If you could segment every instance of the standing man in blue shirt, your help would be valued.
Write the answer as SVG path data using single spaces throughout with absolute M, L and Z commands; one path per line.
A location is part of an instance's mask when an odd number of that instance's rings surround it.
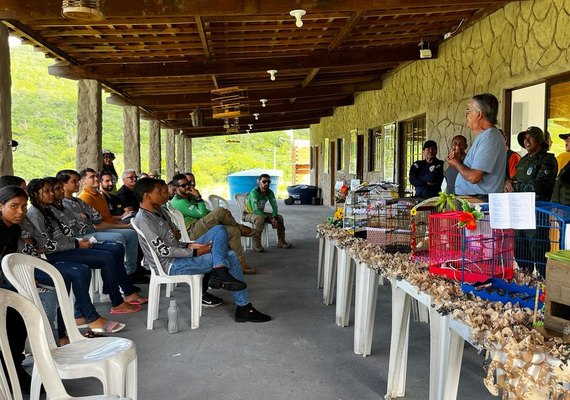
M 449 153 L 448 160 L 449 166 L 458 170 L 458 175 L 455 184 L 455 195 L 482 195 L 503 192 L 505 180 L 505 168 L 507 157 L 504 139 L 497 127 L 498 101 L 494 95 L 487 93 L 474 95 L 469 102 L 466 111 L 467 125 L 476 137 L 463 162 L 453 151 Z
M 441 190 L 444 174 L 443 168 L 444 162 L 436 158 L 437 152 L 437 143 L 432 140 L 427 140 L 423 146 L 423 160 L 418 160 L 410 167 L 409 176 L 410 183 L 415 187 L 416 197 L 423 198 L 429 198 L 437 196 Z

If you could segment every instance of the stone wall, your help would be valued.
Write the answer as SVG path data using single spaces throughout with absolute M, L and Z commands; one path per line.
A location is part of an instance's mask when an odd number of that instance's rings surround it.
M 425 113 L 427 137 L 438 142 L 440 155 L 447 154 L 451 137 L 461 133 L 472 141 L 471 131 L 465 127 L 465 109 L 467 101 L 472 95 L 483 92 L 492 92 L 500 100 L 499 127 L 501 123 L 505 90 L 539 82 L 549 77 L 570 71 L 570 0 L 536 0 L 511 3 L 441 44 L 437 59 L 415 61 L 399 67 L 383 80 L 383 90 L 362 93 L 356 97 L 354 106 L 338 107 L 333 116 L 322 118 L 320 123 L 311 126 L 311 144 L 319 147 L 318 185 L 323 188 L 324 204 L 329 204 L 330 174 L 323 174 L 323 142 L 326 138 L 333 140 L 339 137 L 344 137 L 344 166 L 348 169 L 349 157 L 350 130 L 357 129 L 359 134 L 366 134 L 367 130 L 388 123 L 402 120 Z M 369 181 L 382 179 L 381 173 L 367 171 L 366 160 L 364 166 L 364 179 Z M 351 176 L 344 170 L 336 172 L 336 180 Z M 367 158 L 367 144 L 365 139 L 365 161 Z M 310 179 L 315 183 L 314 173 Z

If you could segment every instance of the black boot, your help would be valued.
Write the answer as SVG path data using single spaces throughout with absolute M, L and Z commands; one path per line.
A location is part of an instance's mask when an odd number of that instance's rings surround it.
M 256 323 L 267 322 L 271 320 L 270 316 L 262 313 L 257 310 L 253 307 L 251 303 L 246 304 L 248 305 L 242 306 L 237 306 L 235 316 L 235 322 L 254 322 Z
M 217 288 L 225 289 L 231 291 L 239 291 L 244 289 L 248 286 L 246 283 L 236 279 L 231 275 L 226 267 L 221 267 L 212 269 L 211 276 L 209 282 L 209 286 L 214 289 L 219 289 Z

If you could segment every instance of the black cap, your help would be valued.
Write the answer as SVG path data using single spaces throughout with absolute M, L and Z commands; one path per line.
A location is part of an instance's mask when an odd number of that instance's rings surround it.
M 437 150 L 437 143 L 435 141 L 431 140 L 427 140 L 423 145 L 423 149 L 425 149 L 431 147 L 435 147 Z
M 566 140 L 569 136 L 570 138 L 570 133 L 565 133 L 567 134 L 559 134 L 559 138 L 564 139 L 562 140 Z

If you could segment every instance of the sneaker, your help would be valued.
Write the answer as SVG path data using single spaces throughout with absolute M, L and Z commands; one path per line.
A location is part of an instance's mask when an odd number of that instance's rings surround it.
M 216 307 L 222 304 L 223 300 L 220 298 L 207 292 L 203 294 L 202 299 L 202 306 L 205 307 Z
M 251 303 L 246 304 L 248 305 L 242 306 L 237 306 L 235 314 L 235 322 L 252 322 L 256 323 L 267 322 L 271 320 L 271 316 L 262 313 L 257 310 L 253 307 Z
M 282 241 L 278 241 L 277 247 L 280 248 L 284 249 L 288 249 L 292 247 L 293 246 L 289 243 L 283 240 Z
M 246 283 L 236 279 L 231 275 L 226 267 L 222 267 L 218 268 L 215 268 L 212 270 L 210 279 L 208 284 L 211 288 L 216 289 L 220 288 L 231 291 L 239 291 L 244 289 L 248 286 Z

